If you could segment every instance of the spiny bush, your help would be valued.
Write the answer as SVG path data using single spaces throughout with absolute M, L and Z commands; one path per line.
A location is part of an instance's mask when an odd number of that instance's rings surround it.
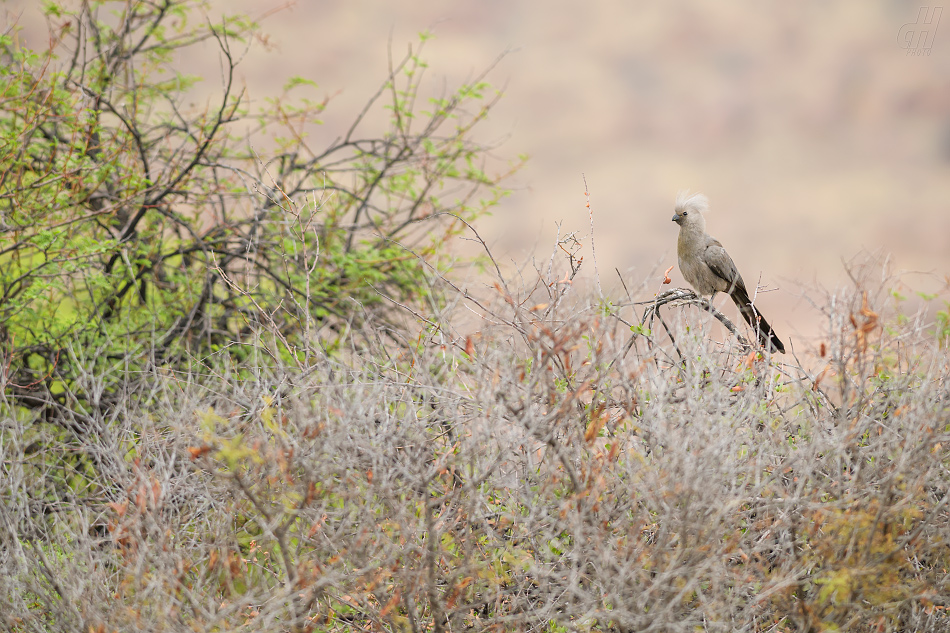
M 96 419 L 98 429 L 55 460 L 30 448 L 19 420 L 6 422 L 3 603 L 9 629 L 306 630 L 863 631 L 943 631 L 947 627 L 950 412 L 947 352 L 932 324 L 920 318 L 880 317 L 882 294 L 863 282 L 828 299 L 824 351 L 816 350 L 814 367 L 764 358 L 738 343 L 716 344 L 702 312 L 683 322 L 684 308 L 666 306 L 659 315 L 675 338 L 652 334 L 640 310 L 657 300 L 622 306 L 587 305 L 552 273 L 535 288 L 517 289 L 502 279 L 479 297 L 459 289 L 458 302 L 428 314 L 399 346 L 384 342 L 363 357 L 322 357 L 307 367 L 261 363 L 250 380 L 239 368 L 214 373 L 153 373 L 148 385 Z M 454 329 L 467 305 L 485 317 L 481 330 L 464 334 Z M 81 455 L 102 465 L 100 481 L 77 472 Z

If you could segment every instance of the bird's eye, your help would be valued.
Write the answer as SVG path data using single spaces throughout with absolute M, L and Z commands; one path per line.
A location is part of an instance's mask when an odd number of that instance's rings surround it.
M 682 214 L 684 216 L 688 215 L 687 211 L 683 211 Z

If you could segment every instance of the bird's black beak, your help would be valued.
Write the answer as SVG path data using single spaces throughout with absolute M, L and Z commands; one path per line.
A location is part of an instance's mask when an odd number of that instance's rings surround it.
M 674 213 L 674 214 L 672 217 L 672 221 L 674 222 L 678 222 L 681 218 L 681 217 L 678 213 Z

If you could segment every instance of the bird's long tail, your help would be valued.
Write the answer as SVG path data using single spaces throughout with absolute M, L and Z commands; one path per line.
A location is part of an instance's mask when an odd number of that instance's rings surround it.
M 756 330 L 758 339 L 761 345 L 773 352 L 785 353 L 784 345 L 774 332 L 769 324 L 753 305 L 744 287 L 739 286 L 733 289 L 731 296 L 742 316 L 750 326 Z

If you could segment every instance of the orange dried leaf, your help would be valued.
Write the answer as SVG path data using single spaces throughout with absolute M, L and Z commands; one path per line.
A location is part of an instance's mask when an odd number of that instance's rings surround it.
M 591 444 L 596 439 L 610 417 L 609 414 L 604 413 L 605 404 L 600 403 L 591 417 L 591 420 L 585 432 L 584 439 L 587 444 Z
M 752 369 L 757 356 L 757 352 L 753 350 L 746 355 L 741 361 L 738 369 L 744 367 L 748 369 Z
M 620 451 L 620 446 L 619 442 L 614 442 L 611 446 L 607 457 L 609 461 L 616 461 Z
M 398 605 L 400 598 L 400 592 L 398 588 L 394 591 L 393 595 L 380 612 L 378 617 L 385 617 Z
M 865 322 L 860 329 L 866 334 L 877 328 L 879 319 L 879 315 L 870 308 L 867 301 L 867 293 L 865 292 L 862 299 L 862 306 L 860 314 L 866 318 Z
M 189 447 L 187 449 L 191 456 L 191 459 L 195 460 L 203 456 L 208 452 L 212 450 L 210 446 L 206 445 L 202 445 L 201 447 Z
M 818 390 L 820 382 L 824 379 L 826 375 L 834 375 L 835 373 L 830 365 L 826 365 L 818 375 L 815 380 L 813 384 L 813 390 Z

